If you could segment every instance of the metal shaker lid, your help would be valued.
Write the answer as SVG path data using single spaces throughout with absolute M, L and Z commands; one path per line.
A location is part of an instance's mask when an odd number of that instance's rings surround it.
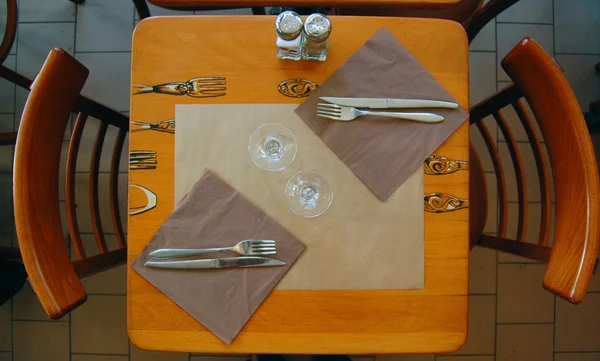
M 302 20 L 300 16 L 295 12 L 291 11 L 284 11 L 278 15 L 275 22 L 275 26 L 278 34 L 282 39 L 287 40 L 293 40 L 299 36 L 302 30 Z
M 331 32 L 332 27 L 330 20 L 323 14 L 319 13 L 315 13 L 308 16 L 304 24 L 304 31 L 307 36 L 308 37 L 314 40 L 321 41 L 327 39 Z

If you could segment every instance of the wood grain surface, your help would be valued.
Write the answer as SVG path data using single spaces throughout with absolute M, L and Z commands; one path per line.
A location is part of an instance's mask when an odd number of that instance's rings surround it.
M 133 43 L 132 84 L 155 85 L 170 82 L 185 82 L 195 77 L 218 76 L 227 78 L 225 96 L 204 98 L 153 93 L 132 95 L 130 151 L 152 150 L 157 152 L 157 169 L 130 170 L 129 184 L 140 185 L 157 196 L 157 206 L 147 211 L 128 218 L 128 265 L 134 260 L 172 210 L 174 201 L 174 128 L 165 123 L 152 127 L 143 125 L 174 119 L 176 104 L 233 103 L 299 103 L 304 99 L 282 95 L 277 86 L 285 80 L 300 78 L 320 84 L 381 27 L 385 26 L 464 107 L 468 110 L 468 48 L 466 35 L 460 24 L 443 20 L 387 18 L 332 17 L 333 30 L 327 62 L 283 61 L 275 57 L 274 17 L 220 17 L 204 16 L 200 17 L 152 18 L 141 21 L 135 30 Z M 154 350 L 217 353 L 336 353 L 347 354 L 452 352 L 464 343 L 467 333 L 468 291 L 469 211 L 463 209 L 455 212 L 425 213 L 425 287 L 421 290 L 327 291 L 274 291 L 253 316 L 232 344 L 226 345 L 129 267 L 128 274 L 128 331 L 132 342 L 141 348 Z M 468 170 L 445 175 L 424 177 L 424 193 L 441 192 L 468 200 Z M 469 129 L 467 121 L 434 153 L 454 159 L 469 160 Z M 148 203 L 147 195 L 137 187 L 130 187 L 130 211 L 139 210 Z

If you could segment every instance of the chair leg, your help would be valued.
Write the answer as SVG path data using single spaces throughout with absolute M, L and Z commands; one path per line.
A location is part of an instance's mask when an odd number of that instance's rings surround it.
M 145 0 L 133 0 L 133 2 L 139 15 L 140 19 L 144 19 L 149 17 L 151 16 L 149 8 Z
M 83 4 L 85 1 L 86 0 L 68 0 L 76 4 Z
M 264 7 L 252 7 L 252 11 L 253 15 L 266 15 L 266 12 Z
M 5 145 L 14 145 L 16 144 L 17 132 L 8 132 L 6 133 L 0 133 L 0 146 Z

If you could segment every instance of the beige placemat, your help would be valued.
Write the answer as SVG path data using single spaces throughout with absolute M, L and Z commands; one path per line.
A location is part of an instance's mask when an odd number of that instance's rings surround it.
M 204 105 L 176 105 L 175 167 L 175 202 L 179 201 L 207 168 L 211 168 L 233 187 L 307 246 L 306 251 L 279 283 L 275 289 L 323 290 L 360 289 L 416 289 L 424 287 L 424 224 L 423 201 L 423 170 L 419 168 L 384 202 L 380 201 L 295 113 L 296 104 L 208 104 Z M 298 143 L 298 155 L 289 170 L 272 173 L 258 168 L 249 157 L 247 146 L 250 135 L 258 126 L 271 122 L 281 123 L 291 129 Z M 291 175 L 300 169 L 313 169 L 322 173 L 331 181 L 334 191 L 334 200 L 329 210 L 317 218 L 309 219 L 298 216 L 288 208 L 284 195 L 285 184 Z

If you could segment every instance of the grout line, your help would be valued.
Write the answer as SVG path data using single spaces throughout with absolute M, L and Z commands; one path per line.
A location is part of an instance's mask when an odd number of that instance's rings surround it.
M 554 55 L 570 55 L 587 56 L 591 56 L 600 57 L 600 53 L 581 53 L 563 52 L 555 52 Z
M 75 22 L 76 21 L 19 21 L 18 23 L 19 25 L 24 24 L 71 24 Z
M 457 358 L 455 357 L 463 358 L 480 357 L 490 356 L 494 356 L 494 354 L 485 354 L 487 353 L 479 354 L 462 354 L 456 355 L 453 353 L 449 354 L 445 354 L 437 355 L 442 357 L 442 359 L 448 357 Z
M 497 51 L 493 50 L 469 50 L 470 53 L 494 53 Z
M 100 54 L 109 53 L 126 54 L 130 54 L 131 52 L 131 50 L 127 50 L 129 51 L 78 51 L 74 52 L 75 55 L 80 54 Z
M 514 25 L 554 25 L 553 23 L 535 22 L 516 22 L 504 21 L 500 21 L 496 20 L 496 23 Z
M 89 296 L 109 296 L 114 297 L 125 296 L 128 294 L 124 293 L 91 293 L 87 292 L 85 293 Z
M 554 324 L 554 322 L 522 322 L 524 323 L 516 322 L 508 322 L 504 323 L 497 323 L 497 325 L 518 325 L 516 326 L 525 325 L 547 325 Z
M 71 312 L 68 314 L 69 318 L 69 335 L 68 339 L 69 343 L 69 360 L 71 361 L 72 359 L 72 352 L 71 354 L 72 348 L 72 328 L 71 323 L 72 325 L 71 318 Z
M 553 314 L 553 338 L 552 343 L 552 360 L 555 361 L 556 356 L 554 350 L 555 352 L 556 340 L 556 295 L 554 295 Z M 552 21 L 553 25 L 552 28 L 553 37 L 552 35 L 553 43 L 553 52 L 556 52 L 556 42 L 555 19 L 555 2 L 556 1 L 552 0 Z M 556 57 L 556 53 L 554 53 L 554 58 Z
M 14 311 L 15 307 L 13 306 L 15 305 L 14 296 L 11 300 L 11 315 L 12 321 L 11 319 L 10 325 L 11 331 L 10 329 L 11 335 L 11 348 L 12 352 L 11 356 L 11 360 L 14 361 L 15 357 L 15 337 L 14 316 Z M 11 245 L 13 241 L 11 238 Z
M 498 305 L 499 271 L 499 252 L 496 252 L 496 288 L 494 320 L 494 360 L 497 361 L 497 355 L 498 329 L 497 325 L 498 313 Z M 499 59 L 498 50 L 498 21 L 494 21 L 495 31 L 495 65 L 496 91 L 498 91 L 498 77 L 499 79 L 498 72 Z M 499 206 L 500 202 L 497 202 L 496 207 L 497 207 L 496 214 L 496 230 L 498 230 L 499 219 Z M 498 127 L 495 127 L 496 139 L 495 146 L 498 153 Z M 495 196 L 498 198 L 498 195 Z
M 51 323 L 64 324 L 68 322 L 69 321 L 56 320 L 52 320 L 48 319 L 44 320 L 40 320 L 22 319 L 14 319 L 13 317 L 13 321 L 16 322 L 25 322 L 38 323 L 36 322 Z
M 119 354 L 105 353 L 99 354 L 101 353 L 89 353 L 75 352 L 77 353 L 72 353 L 72 355 L 77 355 L 96 356 L 128 356 L 128 354 Z
M 555 360 L 555 356 L 556 340 L 556 295 L 554 295 L 553 315 L 553 339 L 552 343 L 553 357 L 553 361 Z

